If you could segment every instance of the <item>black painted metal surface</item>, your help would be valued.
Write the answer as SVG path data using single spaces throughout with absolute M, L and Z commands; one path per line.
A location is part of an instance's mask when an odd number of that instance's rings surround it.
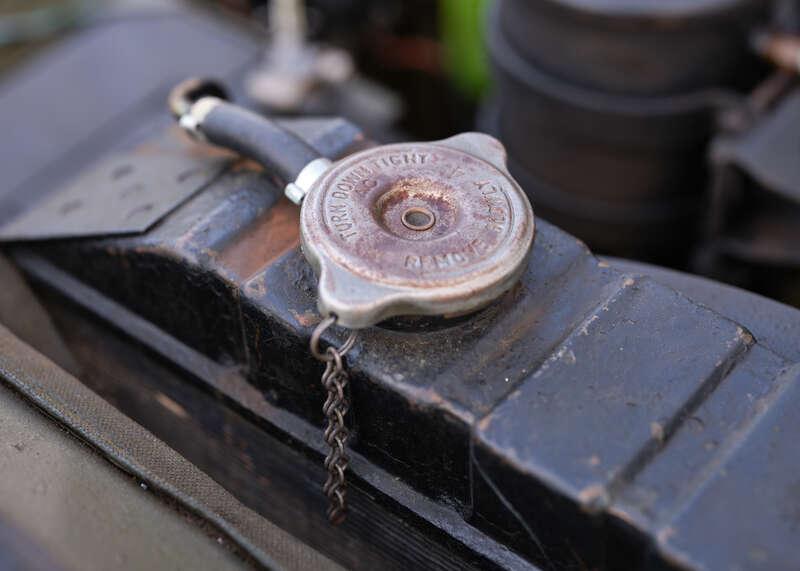
M 792 397 L 796 374 L 789 359 L 758 343 L 745 327 L 651 280 L 624 274 L 590 255 L 580 242 L 544 223 L 523 281 L 497 304 L 466 320 L 417 330 L 377 327 L 366 331 L 348 359 L 353 372 L 354 449 L 366 459 L 432 499 L 454 505 L 468 522 L 542 566 L 556 568 L 586 564 L 620 568 L 631 562 L 642 568 L 685 561 L 692 566 L 711 557 L 745 563 L 753 550 L 787 567 L 798 562 L 782 552 L 781 533 L 791 534 L 791 524 L 778 516 L 780 506 L 772 495 L 759 507 L 762 527 L 775 529 L 776 542 L 738 542 L 741 551 L 697 543 L 681 526 L 704 525 L 734 537 L 744 531 L 725 509 L 710 510 L 700 501 L 728 463 L 747 463 L 746 453 L 760 426 Z M 270 407 L 260 414 L 267 423 L 276 423 L 269 410 L 280 409 L 320 427 L 318 366 L 307 352 L 307 338 L 316 321 L 313 274 L 292 241 L 296 228 L 276 221 L 295 215 L 264 176 L 244 165 L 231 169 L 151 231 L 139 237 L 49 245 L 37 253 L 217 363 L 239 370 L 255 392 L 239 401 L 246 407 L 265 398 Z M 791 491 L 778 475 L 789 458 L 774 457 L 765 469 L 777 488 Z M 19 257 L 24 268 L 32 269 L 29 249 Z M 33 272 L 46 285 L 50 278 Z

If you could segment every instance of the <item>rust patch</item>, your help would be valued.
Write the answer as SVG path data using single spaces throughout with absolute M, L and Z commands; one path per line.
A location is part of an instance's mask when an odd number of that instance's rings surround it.
M 157 393 L 155 396 L 155 400 L 174 415 L 186 420 L 189 416 L 184 407 L 163 393 Z
M 260 274 L 246 283 L 245 289 L 249 296 L 254 297 L 260 297 L 265 295 L 267 291 L 266 283 L 266 279 L 264 274 Z
M 580 491 L 578 495 L 578 499 L 584 511 L 591 514 L 595 514 L 606 508 L 610 501 L 608 494 L 604 486 L 597 484 L 592 484 Z
M 478 427 L 481 432 L 485 432 L 488 430 L 493 419 L 493 414 L 489 414 L 478 422 Z
M 797 63 L 800 56 L 800 37 L 792 34 L 778 33 L 775 32 L 771 33 L 762 33 L 756 34 L 753 44 L 756 52 L 762 57 L 766 59 L 778 67 L 789 72 L 796 73 L 797 69 Z
M 292 309 L 288 310 L 294 318 L 298 325 L 305 327 L 310 327 L 316 325 L 321 322 L 321 317 L 317 312 L 307 311 L 300 313 Z
M 299 208 L 283 197 L 271 208 L 246 229 L 237 240 L 226 246 L 218 256 L 217 261 L 221 266 L 245 280 L 253 276 L 275 260 L 299 244 Z
M 264 169 L 260 164 L 255 161 L 251 159 L 241 158 L 232 165 L 231 170 L 233 172 L 262 172 Z

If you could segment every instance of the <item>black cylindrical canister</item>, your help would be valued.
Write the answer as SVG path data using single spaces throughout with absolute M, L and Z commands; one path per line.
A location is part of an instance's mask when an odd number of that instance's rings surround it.
M 706 148 L 718 109 L 736 97 L 735 87 L 754 81 L 756 75 L 747 46 L 749 29 L 757 25 L 767 8 L 760 0 L 676 0 L 668 3 L 643 0 L 504 0 L 496 8 L 491 16 L 488 40 L 497 91 L 492 110 L 486 114 L 491 128 L 505 143 L 513 170 L 531 196 L 537 213 L 564 227 L 602 252 L 670 261 L 686 252 L 703 209 L 706 180 Z

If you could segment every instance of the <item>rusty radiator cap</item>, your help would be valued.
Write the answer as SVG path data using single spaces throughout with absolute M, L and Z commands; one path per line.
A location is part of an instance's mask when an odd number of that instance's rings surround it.
M 488 135 L 469 133 L 436 142 L 387 145 L 359 152 L 334 165 L 312 186 L 304 200 L 301 215 L 301 237 L 304 254 L 319 276 L 318 303 L 322 315 L 336 314 L 340 325 L 352 328 L 368 327 L 387 318 L 404 315 L 445 315 L 465 313 L 489 304 L 516 283 L 526 263 L 534 237 L 534 216 L 528 199 L 506 169 L 503 145 Z

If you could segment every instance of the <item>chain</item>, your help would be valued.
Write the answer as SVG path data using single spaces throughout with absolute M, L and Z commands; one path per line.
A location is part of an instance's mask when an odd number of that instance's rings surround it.
M 328 475 L 322 490 L 329 499 L 328 520 L 336 526 L 345 520 L 347 511 L 346 498 L 346 472 L 349 460 L 346 447 L 350 435 L 344 421 L 350 405 L 347 391 L 349 376 L 344 366 L 343 358 L 354 344 L 357 332 L 351 332 L 344 344 L 338 348 L 330 346 L 322 353 L 319 348 L 320 337 L 326 330 L 337 322 L 336 316 L 330 316 L 321 322 L 311 335 L 310 348 L 312 355 L 327 365 L 321 379 L 323 386 L 327 392 L 327 397 L 322 409 L 327 421 L 324 438 L 329 450 L 324 462 Z

